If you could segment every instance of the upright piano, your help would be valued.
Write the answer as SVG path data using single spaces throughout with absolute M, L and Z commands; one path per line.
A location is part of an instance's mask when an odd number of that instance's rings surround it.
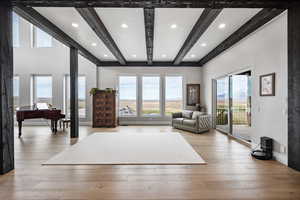
M 41 118 L 49 120 L 51 120 L 51 128 L 52 132 L 56 133 L 57 131 L 57 123 L 59 119 L 65 118 L 65 115 L 60 112 L 62 111 L 54 108 L 52 108 L 48 107 L 47 104 L 39 104 L 41 105 L 26 106 L 18 108 L 16 112 L 16 117 L 18 122 L 19 132 L 19 137 L 21 137 L 22 133 L 22 122 L 27 119 L 32 119 Z

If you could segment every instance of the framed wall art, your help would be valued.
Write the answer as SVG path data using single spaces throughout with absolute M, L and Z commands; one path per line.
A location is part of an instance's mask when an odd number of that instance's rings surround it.
M 260 96 L 275 96 L 275 73 L 270 73 L 272 74 L 261 75 L 260 78 Z
M 186 90 L 187 96 L 187 106 L 196 106 L 196 104 L 200 104 L 200 84 L 187 84 L 187 92 Z

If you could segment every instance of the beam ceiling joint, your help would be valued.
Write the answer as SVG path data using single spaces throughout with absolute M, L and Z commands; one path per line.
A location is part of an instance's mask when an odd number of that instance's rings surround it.
M 73 47 L 77 49 L 82 56 L 86 58 L 92 62 L 96 65 L 102 62 L 95 56 L 82 46 L 63 31 L 49 20 L 43 16 L 37 11 L 31 7 L 18 6 L 14 6 L 13 9 L 17 14 L 32 24 L 45 32 L 50 35 L 54 38 L 61 42 L 65 45 L 69 47 Z
M 174 65 L 179 65 L 182 61 L 183 59 L 193 46 L 195 45 L 198 40 L 204 33 L 207 29 L 217 17 L 220 13 L 221 13 L 222 9 L 214 9 L 206 8 L 202 13 L 193 27 L 187 38 L 184 43 L 174 60 Z
M 87 23 L 96 34 L 101 41 L 102 39 L 102 41 L 115 57 L 121 65 L 126 65 L 126 61 L 124 57 L 115 42 L 102 21 L 98 15 L 94 8 L 76 8 L 76 9 L 81 16 Z
M 223 52 L 231 47 L 249 35 L 254 32 L 267 23 L 285 11 L 284 9 L 268 8 L 264 8 L 266 9 L 263 9 L 259 12 L 253 17 L 249 20 L 231 35 L 205 56 L 199 61 L 199 65 L 202 66 L 219 55 Z

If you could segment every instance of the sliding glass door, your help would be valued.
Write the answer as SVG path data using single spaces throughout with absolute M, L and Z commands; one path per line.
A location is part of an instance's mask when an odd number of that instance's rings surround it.
M 228 133 L 230 132 L 230 128 L 229 117 L 230 119 L 229 110 L 229 106 L 230 102 L 229 95 L 229 78 L 227 77 L 222 77 L 224 78 L 217 79 L 216 82 L 216 128 L 224 132 Z
M 234 75 L 231 76 L 231 93 L 232 99 L 231 107 L 232 125 L 232 135 L 239 138 L 249 142 L 251 142 L 251 135 L 250 131 L 251 123 L 251 75 L 249 72 L 248 74 L 244 74 Z
M 247 142 L 251 142 L 251 131 L 250 133 L 251 124 L 251 70 L 243 73 L 228 76 L 217 79 L 214 81 L 215 85 L 215 108 L 216 128 L 219 130 L 234 136 Z

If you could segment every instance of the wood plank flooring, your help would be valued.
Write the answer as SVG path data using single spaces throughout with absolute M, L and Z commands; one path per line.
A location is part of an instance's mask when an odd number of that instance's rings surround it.
M 259 161 L 251 158 L 249 154 L 250 149 L 220 133 L 213 131 L 202 134 L 196 134 L 175 130 L 167 126 L 124 126 L 113 129 L 93 129 L 89 127 L 80 127 L 80 136 L 79 140 L 94 132 L 115 132 L 120 135 L 124 132 L 150 132 L 154 134 L 175 131 L 180 132 L 201 156 L 207 161 L 208 165 L 155 165 L 145 166 L 141 165 L 113 166 L 41 166 L 42 163 L 77 141 L 69 139 L 69 133 L 60 132 L 56 135 L 52 135 L 48 127 L 36 126 L 23 128 L 23 137 L 19 140 L 15 134 L 15 160 L 16 167 L 14 171 L 0 177 L 0 200 L 7 200 L 16 199 L 29 200 L 72 199 L 76 200 L 95 199 L 157 200 L 164 199 L 238 199 L 300 199 L 300 173 L 293 170 L 275 161 Z

